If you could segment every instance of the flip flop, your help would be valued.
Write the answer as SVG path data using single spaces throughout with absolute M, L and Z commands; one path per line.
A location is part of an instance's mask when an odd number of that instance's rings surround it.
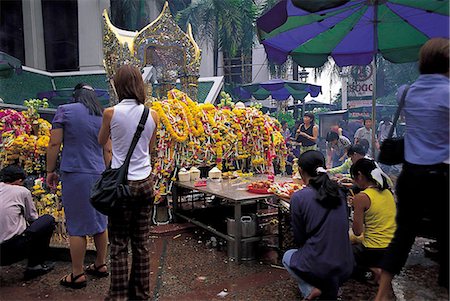
M 85 273 L 82 273 L 76 276 L 73 275 L 73 273 L 70 274 L 65 276 L 60 280 L 60 284 L 63 286 L 68 287 L 74 289 L 80 289 L 86 287 L 87 283 L 87 281 L 75 282 L 76 280 L 85 275 Z M 66 279 L 70 276 L 71 281 L 69 281 Z
M 85 271 L 87 274 L 101 278 L 106 277 L 110 274 L 109 273 L 108 271 L 102 272 L 104 271 L 100 271 L 100 269 L 107 266 L 106 264 L 103 264 L 97 267 L 94 262 L 93 264 L 86 266 Z

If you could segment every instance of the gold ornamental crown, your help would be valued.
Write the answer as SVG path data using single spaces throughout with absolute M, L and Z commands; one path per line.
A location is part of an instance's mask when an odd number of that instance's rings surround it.
M 193 37 L 190 23 L 186 33 L 177 25 L 172 16 L 167 1 L 160 15 L 152 22 L 139 31 L 128 31 L 116 27 L 111 23 L 106 8 L 103 13 L 104 28 L 103 33 L 103 49 L 104 57 L 103 62 L 110 85 L 110 97 L 112 105 L 117 102 L 112 81 L 114 75 L 117 69 L 124 64 L 130 64 L 141 68 L 150 66 L 154 68 L 157 82 L 156 91 L 159 97 L 165 96 L 168 91 L 175 86 L 176 80 L 180 78 L 181 89 L 188 93 L 192 98 L 196 99 L 197 86 L 201 57 L 201 51 Z M 151 93 L 153 83 L 148 83 L 148 89 Z

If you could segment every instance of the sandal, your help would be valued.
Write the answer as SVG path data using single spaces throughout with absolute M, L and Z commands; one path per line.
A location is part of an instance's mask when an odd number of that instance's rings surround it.
M 76 280 L 83 276 L 85 276 L 85 273 L 82 273 L 76 276 L 73 275 L 73 273 L 70 274 L 65 276 L 60 280 L 60 284 L 63 286 L 68 287 L 74 289 L 80 289 L 86 287 L 87 283 L 87 281 L 86 280 L 78 282 L 76 282 Z M 71 281 L 68 281 L 68 277 L 70 276 Z
M 100 271 L 100 269 L 108 266 L 105 264 L 101 264 L 100 266 L 96 267 L 94 262 L 93 264 L 86 266 L 85 271 L 87 274 L 101 278 L 103 277 L 107 277 L 109 274 L 109 272 L 107 271 Z

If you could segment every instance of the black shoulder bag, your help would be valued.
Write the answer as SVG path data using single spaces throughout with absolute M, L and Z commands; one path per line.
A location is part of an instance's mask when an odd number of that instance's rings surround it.
M 144 130 L 145 124 L 149 114 L 149 109 L 145 107 L 126 157 L 124 162 L 120 168 L 113 169 L 109 167 L 102 174 L 100 178 L 96 181 L 91 190 L 90 202 L 95 209 L 105 215 L 110 215 L 119 202 L 123 200 L 130 199 L 132 195 L 127 179 L 128 169 L 131 157 L 143 130 Z
M 378 157 L 378 161 L 383 164 L 390 165 L 395 165 L 403 163 L 405 159 L 404 154 L 404 138 L 402 137 L 392 138 L 395 127 L 402 109 L 404 107 L 406 95 L 409 89 L 408 85 L 404 90 L 401 97 L 394 119 L 387 138 L 384 140 L 380 146 L 380 152 Z

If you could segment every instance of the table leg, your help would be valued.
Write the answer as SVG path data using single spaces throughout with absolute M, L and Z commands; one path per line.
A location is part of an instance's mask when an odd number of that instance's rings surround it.
M 178 197 L 179 199 L 178 192 L 178 187 L 177 185 L 173 185 L 172 190 L 172 203 L 173 213 L 175 213 L 178 211 Z M 176 214 L 174 214 L 173 217 L 173 222 L 175 223 L 177 222 L 177 218 Z
M 283 216 L 283 214 L 280 203 L 277 207 L 278 221 L 278 250 L 279 258 L 282 258 L 284 250 L 283 247 L 283 228 L 282 224 L 284 223 Z
M 242 216 L 241 207 L 241 203 L 239 202 L 235 202 L 234 211 L 234 216 L 236 229 L 235 238 L 235 252 L 236 262 L 239 263 L 241 262 L 242 238 L 242 233 L 241 214 Z

